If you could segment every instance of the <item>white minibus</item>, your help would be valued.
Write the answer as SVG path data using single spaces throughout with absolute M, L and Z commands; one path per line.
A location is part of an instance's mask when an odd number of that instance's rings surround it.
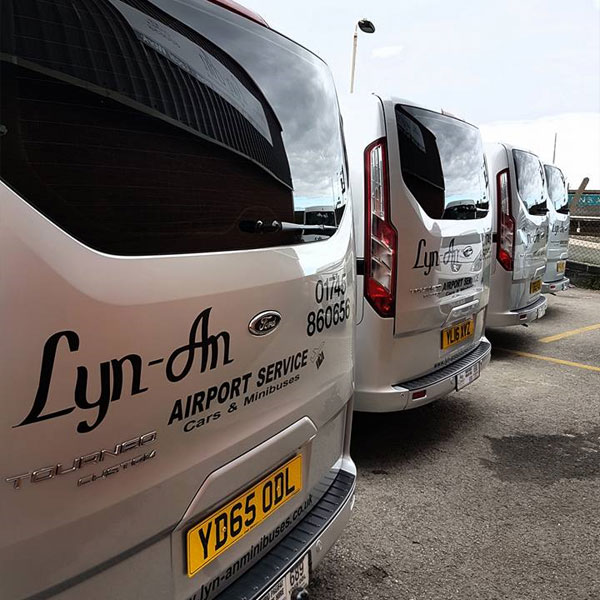
M 0 444 L 0 598 L 66 600 L 237 600 L 306 598 L 310 575 L 349 521 L 357 471 L 349 455 L 354 366 L 355 258 L 347 163 L 335 87 L 329 69 L 316 55 L 269 28 L 260 17 L 227 0 L 2 0 L 0 11 L 0 253 L 2 334 Z M 304 224 L 303 206 L 320 206 L 339 215 L 334 224 Z
M 549 198 L 547 204 L 548 208 L 549 228 L 547 254 L 547 264 L 542 283 L 542 293 L 552 293 L 568 289 L 569 280 L 565 275 L 566 263 L 568 255 L 568 251 L 570 224 L 568 186 L 562 171 L 555 165 L 545 164 L 544 166 L 547 189 Z
M 489 362 L 491 346 L 484 334 L 485 311 L 489 297 L 492 217 L 483 149 L 479 129 L 462 120 L 397 98 L 372 95 L 349 100 L 344 106 L 345 129 L 350 158 L 359 268 L 358 287 L 355 409 L 362 411 L 377 412 L 397 411 L 414 408 L 461 389 L 479 377 L 481 369 Z
M 547 263 L 548 221 L 547 194 L 544 179 L 544 168 L 538 157 L 533 153 L 505 144 L 486 144 L 486 153 L 491 183 L 494 225 L 493 250 L 494 259 L 492 269 L 491 298 L 487 316 L 487 326 L 498 327 L 525 324 L 542 317 L 546 312 L 547 300 L 541 293 L 543 277 Z

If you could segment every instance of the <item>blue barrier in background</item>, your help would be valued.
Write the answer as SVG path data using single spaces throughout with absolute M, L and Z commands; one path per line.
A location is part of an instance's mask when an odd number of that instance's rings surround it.
M 591 191 L 589 192 L 584 192 L 580 199 L 578 203 L 578 207 L 600 206 L 600 191 Z M 571 203 L 573 199 L 575 192 L 569 192 L 569 203 Z

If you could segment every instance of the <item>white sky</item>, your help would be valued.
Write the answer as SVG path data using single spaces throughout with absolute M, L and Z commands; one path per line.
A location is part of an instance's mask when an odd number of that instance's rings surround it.
M 271 26 L 320 55 L 332 68 L 340 97 L 348 93 L 352 35 L 356 21 L 364 16 L 374 22 L 377 31 L 370 35 L 359 32 L 356 78 L 356 93 L 383 92 L 413 100 L 431 108 L 442 108 L 480 126 L 486 141 L 503 141 L 526 146 L 547 161 L 551 160 L 555 131 L 558 135 L 556 160 L 575 188 L 584 176 L 590 177 L 589 189 L 600 189 L 600 0 L 374 0 L 370 3 L 352 0 L 242 0 L 243 4 L 261 14 Z

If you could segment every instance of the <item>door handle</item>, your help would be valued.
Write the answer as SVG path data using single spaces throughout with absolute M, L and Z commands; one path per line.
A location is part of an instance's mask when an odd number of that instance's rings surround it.
M 468 314 L 469 315 L 473 313 L 480 303 L 479 298 L 456 307 L 451 310 L 446 319 L 444 323 L 444 326 L 450 323 L 463 317 Z

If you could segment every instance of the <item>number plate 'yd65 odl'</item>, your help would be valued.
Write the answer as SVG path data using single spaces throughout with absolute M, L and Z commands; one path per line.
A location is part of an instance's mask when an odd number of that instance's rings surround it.
M 238 541 L 267 518 L 302 489 L 302 455 L 299 454 L 223 507 L 219 509 L 187 532 L 187 576 L 192 577 L 206 565 Z

